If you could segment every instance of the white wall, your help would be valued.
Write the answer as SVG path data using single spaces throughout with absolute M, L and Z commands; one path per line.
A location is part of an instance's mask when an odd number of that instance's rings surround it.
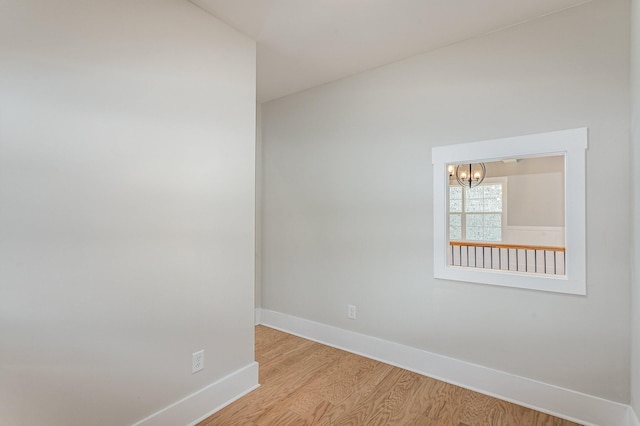
M 492 162 L 487 165 L 487 176 L 508 176 L 507 208 L 508 216 L 508 225 L 515 226 L 550 226 L 563 227 L 565 214 L 564 205 L 564 156 L 551 156 L 522 159 L 515 163 Z
M 1 425 L 123 425 L 132 423 L 253 362 L 255 44 L 185 0 L 93 1 L 7 0 L 0 7 L 0 421 Z M 206 350 L 205 371 L 191 375 L 191 353 L 200 349 Z
M 616 401 L 629 402 L 629 254 L 629 180 L 622 179 L 611 185 L 612 170 L 624 176 L 629 173 L 629 68 L 629 3 L 623 0 L 590 3 L 499 32 L 473 39 L 263 105 L 263 308 L 367 334 Z M 587 156 L 588 296 L 574 296 L 437 280 L 433 276 L 431 148 L 435 146 L 588 126 L 590 134 Z M 357 305 L 358 320 L 346 319 L 346 304 Z
M 631 143 L 633 154 L 632 158 L 633 176 L 632 198 L 634 203 L 632 210 L 633 230 L 633 252 L 632 265 L 634 265 L 632 287 L 632 321 L 631 382 L 631 402 L 637 417 L 640 418 L 640 75 L 640 1 L 632 0 L 631 23 L 632 27 L 631 50 L 631 88 L 632 120 Z
M 263 180 L 262 167 L 262 147 L 261 106 L 259 103 L 256 108 L 256 166 L 255 170 L 256 178 L 256 188 L 255 203 L 256 207 L 255 228 L 256 235 L 255 236 L 255 300 L 255 308 L 261 308 L 262 274 L 262 184 Z
M 564 226 L 564 178 L 562 173 L 543 173 L 527 175 L 515 175 L 509 177 L 508 190 L 508 225 L 515 226 Z

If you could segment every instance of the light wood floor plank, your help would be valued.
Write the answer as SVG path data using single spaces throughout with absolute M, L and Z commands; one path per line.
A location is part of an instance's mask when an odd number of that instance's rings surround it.
M 260 365 L 260 387 L 201 422 L 200 426 L 227 426 L 244 425 L 257 426 L 316 425 L 321 426 L 358 425 L 475 426 L 570 426 L 574 423 L 395 367 L 262 326 L 256 326 L 256 359 Z

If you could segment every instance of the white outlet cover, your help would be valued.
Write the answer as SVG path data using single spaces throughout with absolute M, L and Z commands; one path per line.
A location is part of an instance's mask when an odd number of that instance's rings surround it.
M 203 370 L 204 366 L 204 350 L 199 350 L 201 351 L 194 352 L 192 355 L 192 374 L 200 371 Z
M 348 318 L 352 319 L 356 319 L 356 306 L 354 305 L 348 305 L 347 308 L 347 314 Z

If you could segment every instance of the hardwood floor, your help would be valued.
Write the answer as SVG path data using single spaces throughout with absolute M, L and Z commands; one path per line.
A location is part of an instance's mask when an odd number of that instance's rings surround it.
M 440 426 L 512 425 L 570 426 L 574 423 L 382 363 L 262 326 L 256 326 L 256 359 L 259 363 L 261 387 L 226 407 L 200 423 L 200 426 L 229 425 L 434 425 Z

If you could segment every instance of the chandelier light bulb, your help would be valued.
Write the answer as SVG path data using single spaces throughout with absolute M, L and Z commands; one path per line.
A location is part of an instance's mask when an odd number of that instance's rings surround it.
M 484 163 L 480 162 L 478 163 L 473 163 L 459 164 L 455 166 L 448 165 L 447 168 L 452 177 L 451 171 L 455 175 L 456 179 L 461 186 L 470 188 L 481 184 L 484 180 L 486 176 L 486 167 Z

